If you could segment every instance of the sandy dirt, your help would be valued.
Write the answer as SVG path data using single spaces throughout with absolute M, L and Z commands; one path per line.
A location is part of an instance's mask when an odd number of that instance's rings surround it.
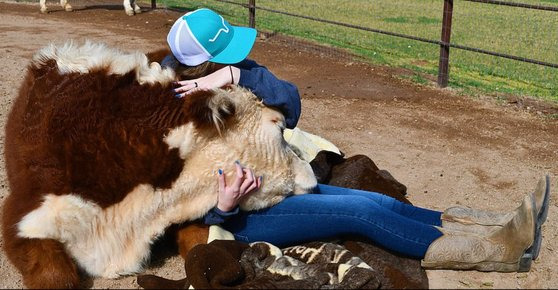
M 302 129 L 323 136 L 338 145 L 347 155 L 362 154 L 370 156 L 380 168 L 387 169 L 400 181 L 408 186 L 409 198 L 414 204 L 440 210 L 458 204 L 499 211 L 511 210 L 519 204 L 524 194 L 532 190 L 540 176 L 550 174 L 553 188 L 558 188 L 558 121 L 544 116 L 558 111 L 556 106 L 536 102 L 514 101 L 496 103 L 489 98 L 461 96 L 447 89 L 441 90 L 431 86 L 418 86 L 399 79 L 395 75 L 408 72 L 350 62 L 344 59 L 311 53 L 308 49 L 283 43 L 277 36 L 258 40 L 250 57 L 267 66 L 279 76 L 297 84 L 302 95 L 303 113 L 299 125 Z M 102 41 L 126 50 L 136 49 L 144 52 L 163 47 L 167 31 L 180 13 L 162 9 L 150 10 L 133 17 L 127 17 L 119 4 L 98 1 L 82 2 L 74 4 L 76 11 L 69 13 L 50 2 L 51 14 L 40 14 L 38 4 L 21 4 L 0 2 L 0 122 L 3 129 L 11 104 L 16 96 L 30 58 L 40 48 L 51 42 L 60 43 L 69 39 Z M 548 219 L 543 228 L 543 245 L 540 256 L 529 273 L 483 273 L 472 271 L 428 271 L 431 288 L 558 288 L 558 218 L 558 210 L 555 191 Z M 153 263 L 146 272 L 173 278 L 183 278 L 182 258 L 172 256 Z M 0 288 L 23 288 L 20 275 L 5 257 L 0 251 Z M 126 277 L 116 280 L 88 279 L 83 286 L 99 288 L 137 288 L 136 277 Z M 0 202 L 9 194 L 3 161 L 0 165 Z M 4 133 L 1 129 L 0 143 L 4 144 Z

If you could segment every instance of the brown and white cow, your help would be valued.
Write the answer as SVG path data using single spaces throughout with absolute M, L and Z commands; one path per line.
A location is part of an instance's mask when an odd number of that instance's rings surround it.
M 140 6 L 137 5 L 136 0 L 123 0 L 123 4 L 125 11 L 127 15 L 132 16 L 135 14 L 138 14 L 142 12 Z M 60 0 L 60 4 L 62 8 L 66 11 L 73 11 L 73 7 L 68 3 L 68 0 Z M 39 0 L 40 6 L 40 11 L 43 13 L 48 13 L 48 9 L 46 5 L 46 0 Z
M 276 110 L 265 106 L 249 91 L 236 87 L 200 92 L 182 99 L 175 98 L 170 84 L 177 78 L 173 69 L 162 69 L 157 62 L 150 63 L 145 54 L 138 52 L 127 53 L 90 41 L 80 45 L 69 42 L 61 46 L 50 45 L 35 55 L 10 114 L 6 128 L 5 156 L 11 193 L 6 199 L 3 211 L 3 232 L 6 254 L 23 275 L 27 287 L 75 287 L 79 280 L 74 262 L 90 275 L 112 278 L 139 272 L 150 251 L 150 245 L 169 225 L 203 217 L 217 202 L 217 169 L 232 173 L 235 159 L 264 177 L 262 188 L 241 202 L 241 207 L 246 210 L 268 207 L 282 200 L 286 195 L 306 193 L 317 184 L 309 163 L 299 159 L 287 145 L 282 136 L 284 116 Z

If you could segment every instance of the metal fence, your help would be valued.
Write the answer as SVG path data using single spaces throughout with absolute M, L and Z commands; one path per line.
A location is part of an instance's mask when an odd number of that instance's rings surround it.
M 556 73 L 558 66 L 558 6 L 551 6 L 544 4 L 555 2 L 529 3 L 506 1 L 484 0 L 463 0 L 415 1 L 397 2 L 409 7 L 389 7 L 395 16 L 385 17 L 393 26 L 372 27 L 352 22 L 350 18 L 334 19 L 320 17 L 322 13 L 309 8 L 311 12 L 297 11 L 287 5 L 281 5 L 282 1 L 230 0 L 212 0 L 227 5 L 245 8 L 244 12 L 248 19 L 248 25 L 260 29 L 264 20 L 267 26 L 287 26 L 296 19 L 331 26 L 372 34 L 414 42 L 422 43 L 430 47 L 428 54 L 434 53 L 434 47 L 439 46 L 437 76 L 437 82 L 440 87 L 447 87 L 449 78 L 450 48 L 453 56 L 463 59 L 471 55 L 457 52 L 461 51 L 535 65 L 543 68 L 541 74 Z M 424 17 L 424 21 L 434 21 L 432 25 L 438 25 L 438 37 L 431 31 L 427 33 L 419 30 L 406 33 L 398 29 L 398 23 L 406 20 L 395 15 L 406 9 L 422 9 L 426 2 L 435 3 L 427 8 L 433 11 L 423 11 L 432 17 Z M 470 19 L 477 22 L 489 17 L 499 18 L 501 9 L 513 9 L 513 15 L 523 15 L 521 19 L 506 19 L 503 23 L 516 23 L 518 29 L 514 28 L 505 36 L 480 39 L 483 31 L 503 31 L 506 27 L 491 27 L 491 23 L 474 25 Z M 342 10 L 352 2 L 342 1 L 321 1 L 302 1 L 307 5 L 322 6 L 326 3 L 334 3 L 329 8 Z M 547 24 L 537 24 L 531 28 L 522 24 L 537 18 L 542 23 L 548 22 L 548 27 L 540 27 Z M 394 2 L 388 1 L 352 1 L 362 3 L 383 3 L 380 5 L 399 5 Z M 552 39 L 539 46 L 535 46 L 530 50 L 529 45 L 539 39 Z M 511 39 L 520 31 L 513 31 L 514 29 L 530 33 L 523 39 Z M 367 44 L 352 43 L 354 50 L 363 50 Z M 269 24 L 278 15 L 282 16 L 280 24 Z M 499 63 L 492 65 L 506 71 L 505 65 Z M 558 88 L 556 84 L 544 85 L 551 90 Z M 557 81 L 558 77 L 550 77 L 546 83 Z M 512 42 L 514 46 L 502 45 L 505 41 Z M 470 41 L 469 34 L 473 34 L 477 39 Z M 212 1 L 191 1 L 205 4 Z M 347 43 L 342 37 L 336 42 Z M 475 14 L 473 18 L 466 13 Z M 371 16 L 378 17 L 371 11 Z M 494 46 L 494 44 L 499 42 L 500 46 Z M 492 68 L 481 68 L 490 71 Z M 543 49 L 545 53 L 539 54 Z M 286 21 L 284 17 L 291 19 Z

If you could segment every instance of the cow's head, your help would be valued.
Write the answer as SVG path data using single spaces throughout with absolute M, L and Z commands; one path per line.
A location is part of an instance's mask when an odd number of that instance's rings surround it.
M 244 199 L 241 203 L 241 207 L 246 210 L 253 210 L 270 206 L 280 201 L 290 193 L 298 194 L 307 193 L 316 185 L 316 180 L 309 163 L 300 159 L 287 144 L 282 135 L 285 125 L 284 116 L 277 110 L 266 106 L 250 91 L 237 87 L 206 92 L 198 92 L 186 97 L 185 112 L 191 122 L 182 127 L 172 130 L 165 140 L 172 148 L 179 148 L 181 157 L 185 159 L 185 171 L 207 180 L 199 182 L 200 189 L 204 186 L 217 195 L 217 169 L 223 169 L 227 175 L 227 181 L 231 183 L 234 177 L 234 161 L 238 160 L 244 166 L 252 169 L 257 176 L 263 176 L 262 188 Z

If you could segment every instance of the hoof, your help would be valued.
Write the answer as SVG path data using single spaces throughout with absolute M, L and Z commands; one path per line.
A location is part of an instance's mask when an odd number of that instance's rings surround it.
M 66 10 L 64 11 L 70 12 L 74 11 L 73 10 L 72 6 L 68 5 L 64 8 Z
M 140 7 L 138 6 L 137 5 L 134 9 L 135 14 L 139 14 L 143 12 L 142 11 Z
M 125 10 L 125 13 L 129 16 L 134 16 L 134 10 Z
M 41 7 L 40 12 L 45 14 L 48 13 L 48 9 L 45 7 L 43 8 L 42 9 Z

